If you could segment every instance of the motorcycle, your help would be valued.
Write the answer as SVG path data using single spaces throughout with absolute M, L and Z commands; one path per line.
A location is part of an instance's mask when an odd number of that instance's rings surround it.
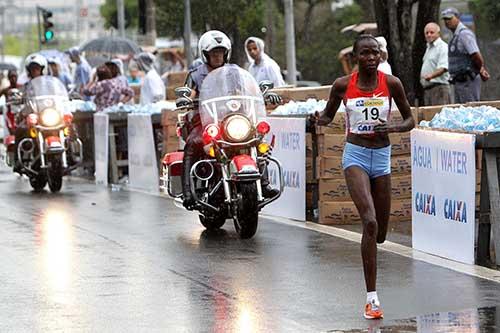
M 51 192 L 59 192 L 62 186 L 62 178 L 80 165 L 83 160 L 83 148 L 81 140 L 77 137 L 72 124 L 73 117 L 71 113 L 65 113 L 64 109 L 69 100 L 67 90 L 59 79 L 51 76 L 40 76 L 30 81 L 22 98 L 17 98 L 10 102 L 11 105 L 18 105 L 16 118 L 20 124 L 25 126 L 28 134 L 18 142 L 16 151 L 15 136 L 11 135 L 6 139 L 7 153 L 7 164 L 15 168 L 15 171 L 28 176 L 30 184 L 35 191 L 41 191 L 48 184 Z M 17 154 L 19 167 L 16 171 L 14 163 L 14 154 Z
M 190 171 L 190 190 L 197 204 L 201 224 L 208 230 L 220 229 L 228 219 L 233 219 L 235 228 L 240 237 L 244 239 L 253 237 L 257 230 L 259 210 L 279 198 L 284 188 L 283 174 L 280 162 L 271 156 L 274 137 L 269 144 L 265 139 L 270 130 L 270 126 L 266 119 L 265 101 L 259 86 L 251 74 L 242 69 L 224 66 L 209 73 L 202 84 L 199 99 L 199 112 L 203 129 L 203 141 L 205 157 L 193 164 Z M 182 200 L 182 186 L 179 186 L 183 170 L 183 152 L 173 152 L 165 155 L 163 159 L 163 170 L 161 190 L 177 200 Z M 186 113 L 179 113 L 178 135 L 186 138 L 190 118 L 196 105 L 189 99 L 190 89 L 183 87 L 177 91 L 181 94 L 177 104 Z M 274 163 L 277 167 L 279 178 L 279 193 L 270 198 L 264 198 L 262 191 L 261 178 L 269 163 Z

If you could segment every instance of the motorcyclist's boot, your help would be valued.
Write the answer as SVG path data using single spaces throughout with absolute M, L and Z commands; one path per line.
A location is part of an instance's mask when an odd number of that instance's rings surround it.
M 280 192 L 280 190 L 273 188 L 270 184 L 268 176 L 267 165 L 263 165 L 265 166 L 262 166 L 263 170 L 261 179 L 262 193 L 263 197 L 268 199 L 277 196 Z

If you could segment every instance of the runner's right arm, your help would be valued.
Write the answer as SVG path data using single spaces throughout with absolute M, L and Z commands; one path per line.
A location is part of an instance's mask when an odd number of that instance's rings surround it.
M 345 91 L 346 91 L 350 76 L 345 76 L 335 80 L 332 86 L 330 94 L 329 99 L 325 108 L 322 112 L 316 114 L 317 124 L 321 126 L 325 126 L 329 124 L 333 120 L 336 113 L 344 97 Z

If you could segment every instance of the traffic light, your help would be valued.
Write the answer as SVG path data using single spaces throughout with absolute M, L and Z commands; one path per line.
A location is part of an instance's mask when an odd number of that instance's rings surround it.
M 53 28 L 54 24 L 52 23 L 50 19 L 53 15 L 51 11 L 38 7 L 41 12 L 42 18 L 43 33 L 42 36 L 42 43 L 48 43 L 53 40 L 54 36 Z

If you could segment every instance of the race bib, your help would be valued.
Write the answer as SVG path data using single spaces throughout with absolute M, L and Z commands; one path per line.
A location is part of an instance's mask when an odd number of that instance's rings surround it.
M 374 132 L 373 127 L 387 121 L 390 109 L 390 99 L 386 96 L 382 96 L 380 97 L 364 97 L 349 99 L 347 100 L 346 111 L 348 115 L 348 124 L 350 132 L 356 134 L 373 134 Z

